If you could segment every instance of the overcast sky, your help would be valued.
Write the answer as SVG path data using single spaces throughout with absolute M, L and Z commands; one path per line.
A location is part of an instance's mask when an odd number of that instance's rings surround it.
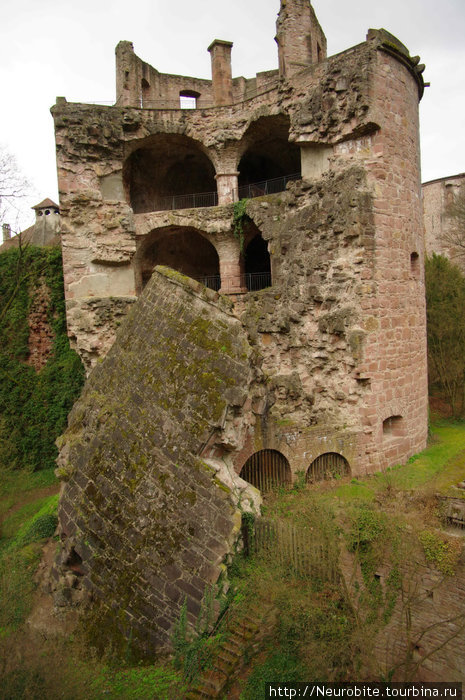
M 33 189 L 28 207 L 47 197 L 58 200 L 55 161 L 53 122 L 49 111 L 57 96 L 63 95 L 71 102 L 115 101 L 114 49 L 119 40 L 132 40 L 136 54 L 162 72 L 211 78 L 210 56 L 206 49 L 214 38 L 234 41 L 232 58 L 233 76 L 252 77 L 256 72 L 277 68 L 277 47 L 274 39 L 279 0 L 116 0 L 79 0 L 5 0 L 2 9 L 0 43 L 0 81 L 3 99 L 0 114 L 0 143 L 14 155 L 22 172 L 28 177 Z M 432 85 L 426 89 L 420 108 L 422 152 L 422 181 L 465 172 L 465 0 L 313 0 L 313 5 L 327 38 L 329 56 L 365 40 L 368 28 L 385 28 L 399 38 L 427 66 L 423 78 Z

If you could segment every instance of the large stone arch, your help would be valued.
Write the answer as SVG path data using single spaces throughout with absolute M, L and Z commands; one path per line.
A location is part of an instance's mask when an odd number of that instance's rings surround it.
M 238 159 L 237 168 L 239 172 L 239 196 L 241 196 L 243 187 L 268 180 L 287 176 L 300 174 L 301 168 L 300 149 L 298 145 L 289 142 L 290 119 L 287 115 L 279 114 L 275 115 L 262 116 L 250 124 L 241 141 L 238 151 Z
M 176 133 L 158 133 L 134 145 L 123 166 L 123 179 L 126 199 L 136 214 L 158 210 L 184 208 L 192 206 L 211 206 L 217 203 L 216 192 L 215 167 L 207 150 L 201 143 L 185 135 Z M 198 198 L 193 198 L 194 193 Z
M 138 242 L 137 250 L 134 260 L 134 264 L 136 284 L 136 291 L 139 295 L 152 275 L 154 268 L 158 265 L 170 267 L 185 275 L 202 282 L 212 289 L 218 290 L 220 286 L 220 267 L 218 253 L 215 246 L 204 232 L 192 227 L 184 226 L 167 226 L 153 230 Z

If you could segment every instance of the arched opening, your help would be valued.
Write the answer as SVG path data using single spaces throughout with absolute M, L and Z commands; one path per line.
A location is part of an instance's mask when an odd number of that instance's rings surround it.
M 187 137 L 174 134 L 161 134 L 149 140 L 146 145 L 135 150 L 126 160 L 123 171 L 123 176 L 127 199 L 135 213 L 206 206 L 215 206 L 217 202 L 215 171 L 213 165 L 198 143 Z
M 220 287 L 219 257 L 215 248 L 203 235 L 193 228 L 169 227 L 154 231 L 142 241 L 136 256 L 136 287 L 139 294 L 143 290 L 157 265 L 167 266 L 201 282 L 208 287 L 217 291 Z
M 256 291 L 271 286 L 271 264 L 267 244 L 259 232 L 250 241 L 245 249 L 244 258 L 245 282 L 248 291 Z
M 267 117 L 261 117 L 248 128 L 243 140 L 243 154 L 238 167 L 239 173 L 239 198 L 253 197 L 278 192 L 284 190 L 288 180 L 300 178 L 301 170 L 300 149 L 298 145 L 289 142 L 289 130 L 290 122 L 289 117 L 282 115 L 276 115 Z
M 400 415 L 393 415 L 383 420 L 383 436 L 387 438 L 391 438 L 400 437 L 404 436 L 404 432 L 403 417 Z
M 254 486 L 263 493 L 265 493 L 277 487 L 290 485 L 291 481 L 291 471 L 288 461 L 284 455 L 278 451 L 270 449 L 265 449 L 257 452 L 250 456 L 242 468 L 240 473 L 240 477 Z
M 142 78 L 141 83 L 141 107 L 150 107 L 150 85 L 146 78 Z
M 410 266 L 411 276 L 416 279 L 418 279 L 420 275 L 420 263 L 419 254 L 415 251 L 411 253 L 410 258 Z
M 350 467 L 348 462 L 341 454 L 333 452 L 329 452 L 321 455 L 312 462 L 307 471 L 306 477 L 306 481 L 312 483 L 314 482 L 336 478 L 350 474 Z

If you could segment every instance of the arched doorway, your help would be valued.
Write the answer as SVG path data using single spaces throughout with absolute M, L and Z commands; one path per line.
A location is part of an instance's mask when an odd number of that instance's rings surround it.
M 139 294 L 151 276 L 156 265 L 163 265 L 169 267 L 197 280 L 216 291 L 220 288 L 220 275 L 218 254 L 213 244 L 196 229 L 172 226 L 160 229 L 149 234 L 141 243 L 136 256 L 136 287 Z
M 262 237 L 258 232 L 250 241 L 245 249 L 244 257 L 245 282 L 248 291 L 254 291 L 266 288 L 271 286 L 271 268 L 270 257 L 266 241 Z
M 333 452 L 329 452 L 321 455 L 312 462 L 307 471 L 306 478 L 306 482 L 314 482 L 331 479 L 341 476 L 345 476 L 350 474 L 350 467 L 348 462 L 341 454 Z
M 144 145 L 133 151 L 126 161 L 123 170 L 123 176 L 127 199 L 135 214 L 161 210 L 208 206 L 215 206 L 217 202 L 215 168 L 199 143 L 185 136 L 174 134 L 159 134 L 146 141 Z
M 250 456 L 242 468 L 239 476 L 254 486 L 263 493 L 265 493 L 279 486 L 286 486 L 291 484 L 291 472 L 289 463 L 285 456 L 277 450 L 269 449 L 265 449 L 257 452 Z
M 238 167 L 239 173 L 239 198 L 255 197 L 285 190 L 286 178 L 293 179 L 300 177 L 301 167 L 300 147 L 293 143 L 289 142 L 289 133 L 290 121 L 287 115 L 276 115 L 274 116 L 262 117 L 250 125 L 243 139 L 243 152 Z

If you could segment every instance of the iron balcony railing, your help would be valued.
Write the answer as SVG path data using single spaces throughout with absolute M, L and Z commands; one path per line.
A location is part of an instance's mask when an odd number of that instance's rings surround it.
M 218 206 L 218 196 L 217 192 L 205 192 L 203 193 L 186 194 L 161 197 L 157 197 L 149 211 L 156 211 L 206 207 Z M 239 187 L 238 193 L 239 199 L 252 198 L 277 193 L 284 191 L 288 182 L 297 180 L 301 178 L 300 174 L 296 173 Z
M 206 207 L 218 206 L 218 196 L 217 192 L 209 192 L 207 193 L 202 193 L 175 195 L 157 198 L 153 205 L 154 207 L 153 211 L 171 210 Z
M 246 185 L 240 186 L 238 191 L 239 199 L 260 197 L 265 195 L 278 193 L 284 191 L 288 182 L 297 180 L 301 178 L 301 174 L 296 173 L 293 174 Z
M 271 272 L 259 272 L 257 273 L 244 273 L 237 277 L 229 277 L 221 278 L 220 275 L 197 277 L 195 279 L 214 291 L 221 291 L 227 294 L 237 292 L 238 286 L 243 289 L 247 289 L 247 291 L 257 291 L 271 286 Z

